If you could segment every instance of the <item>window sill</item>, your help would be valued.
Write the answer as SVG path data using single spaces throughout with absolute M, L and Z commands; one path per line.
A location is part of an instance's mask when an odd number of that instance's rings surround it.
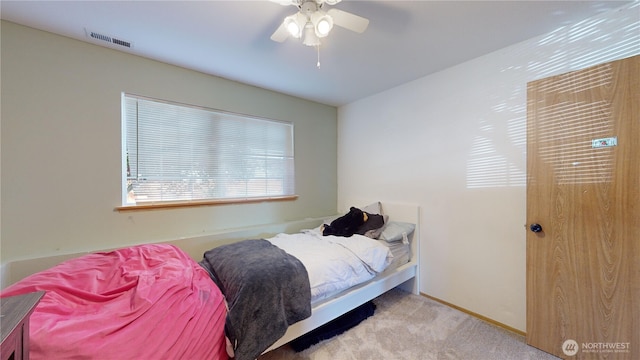
M 213 200 L 191 201 L 160 202 L 117 207 L 113 210 L 120 212 L 168 209 L 175 208 L 183 208 L 205 206 L 210 206 L 234 204 L 242 204 L 279 201 L 290 201 L 298 199 L 298 195 L 285 195 L 287 196 L 263 197 L 247 198 L 225 199 Z

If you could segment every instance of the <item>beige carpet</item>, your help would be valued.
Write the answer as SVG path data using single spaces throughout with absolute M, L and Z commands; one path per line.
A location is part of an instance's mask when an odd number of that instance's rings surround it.
M 347 332 L 297 353 L 286 345 L 261 356 L 259 360 L 416 360 L 456 360 L 525 360 L 529 359 L 558 360 L 553 356 L 527 345 L 523 337 L 490 324 L 464 313 L 424 297 L 399 290 L 393 290 L 373 300 L 377 307 L 375 314 Z

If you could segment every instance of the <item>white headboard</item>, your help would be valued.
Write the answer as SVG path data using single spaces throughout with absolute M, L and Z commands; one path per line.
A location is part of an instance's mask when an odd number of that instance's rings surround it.
M 419 292 L 420 256 L 420 205 L 414 204 L 404 203 L 380 200 L 354 199 L 349 199 L 344 202 L 346 208 L 341 212 L 346 213 L 351 206 L 359 208 L 363 208 L 376 202 L 380 202 L 383 214 L 389 216 L 389 221 L 398 221 L 416 224 L 416 228 L 411 241 L 411 262 L 417 263 L 417 268 L 415 280 L 413 283 L 413 289 L 404 289 L 417 294 Z

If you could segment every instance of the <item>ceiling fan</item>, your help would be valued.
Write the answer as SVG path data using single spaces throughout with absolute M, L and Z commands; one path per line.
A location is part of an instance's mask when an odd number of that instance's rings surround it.
M 298 39 L 302 38 L 303 45 L 312 46 L 320 46 L 320 38 L 326 37 L 330 32 L 334 25 L 359 33 L 364 32 L 368 26 L 369 20 L 360 16 L 334 8 L 324 10 L 325 5 L 335 5 L 342 0 L 270 0 L 284 5 L 294 5 L 300 10 L 293 15 L 287 16 L 277 30 L 272 34 L 271 39 L 277 42 L 283 42 L 290 36 Z

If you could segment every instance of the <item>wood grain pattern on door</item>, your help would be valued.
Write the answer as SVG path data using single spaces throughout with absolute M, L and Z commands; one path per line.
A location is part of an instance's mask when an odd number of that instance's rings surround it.
M 528 83 L 527 129 L 527 343 L 562 358 L 581 359 L 640 359 L 640 55 Z M 540 229 L 531 230 L 531 224 L 540 224 Z

